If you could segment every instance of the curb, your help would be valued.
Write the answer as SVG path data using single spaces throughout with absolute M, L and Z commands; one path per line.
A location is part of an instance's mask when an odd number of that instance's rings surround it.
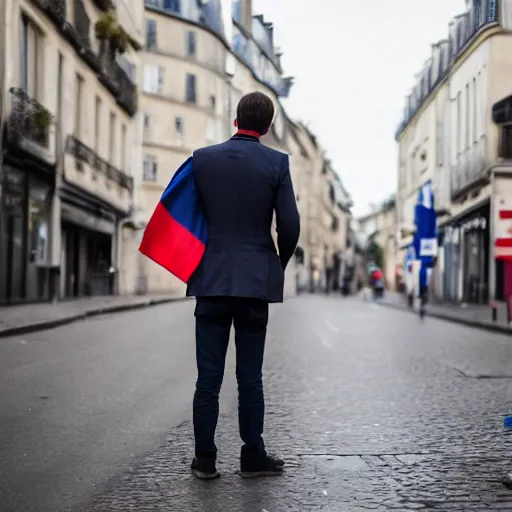
M 57 319 L 10 327 L 4 329 L 0 329 L 0 338 L 31 333 L 36 332 L 53 329 L 82 320 L 108 314 L 123 312 L 151 307 L 168 303 L 190 300 L 190 297 L 174 297 L 172 298 L 151 299 L 143 302 L 139 302 L 131 304 L 125 304 L 108 306 L 101 308 L 90 309 L 82 313 Z
M 512 329 L 503 325 L 480 322 L 480 321 L 462 318 L 457 318 L 446 314 L 435 312 L 429 312 L 427 308 L 426 316 L 446 321 L 480 329 L 503 334 L 512 335 Z M 417 312 L 409 309 L 401 305 L 383 302 L 376 302 L 379 304 L 386 307 L 396 309 L 411 314 L 417 314 Z

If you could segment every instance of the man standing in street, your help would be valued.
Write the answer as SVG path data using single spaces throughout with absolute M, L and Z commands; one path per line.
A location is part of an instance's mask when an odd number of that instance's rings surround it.
M 196 151 L 193 156 L 194 177 L 208 223 L 208 239 L 203 259 L 188 283 L 187 295 L 196 297 L 196 353 L 198 372 L 193 408 L 195 455 L 192 465 L 193 474 L 200 479 L 217 478 L 215 434 L 219 413 L 219 395 L 224 374 L 225 361 L 232 324 L 235 330 L 236 369 L 239 397 L 239 431 L 243 442 L 240 461 L 240 475 L 244 477 L 281 474 L 285 462 L 267 454 L 262 436 L 264 423 L 264 402 L 262 382 L 262 368 L 269 307 L 269 303 L 283 302 L 284 271 L 295 250 L 299 236 L 299 216 L 290 174 L 288 156 L 262 145 L 259 140 L 270 128 L 275 113 L 271 99 L 260 93 L 251 93 L 242 98 L 237 108 L 237 118 L 235 122 L 238 132 L 227 142 Z M 276 215 L 278 255 L 271 234 L 274 210 Z

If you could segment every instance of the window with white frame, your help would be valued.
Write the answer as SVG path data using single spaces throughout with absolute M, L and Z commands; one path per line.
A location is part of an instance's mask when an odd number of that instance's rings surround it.
M 157 159 L 153 156 L 147 155 L 144 157 L 143 168 L 143 180 L 146 182 L 157 182 Z
M 144 67 L 144 92 L 152 94 L 162 94 L 164 87 L 164 68 L 160 66 L 149 65 Z

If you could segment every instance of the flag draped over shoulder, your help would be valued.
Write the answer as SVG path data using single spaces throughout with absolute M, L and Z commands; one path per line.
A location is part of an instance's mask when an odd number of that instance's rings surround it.
M 145 230 L 139 251 L 186 283 L 198 266 L 204 254 L 207 237 L 207 225 L 205 216 L 201 206 L 193 174 L 193 160 L 191 156 L 178 170 L 165 190 Z

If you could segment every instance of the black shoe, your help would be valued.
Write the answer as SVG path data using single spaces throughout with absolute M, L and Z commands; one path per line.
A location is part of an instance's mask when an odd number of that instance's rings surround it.
M 244 478 L 251 478 L 263 476 L 271 476 L 282 475 L 285 462 L 281 459 L 277 457 L 269 455 L 264 452 L 260 452 L 260 453 L 248 456 L 243 454 L 241 458 L 241 468 L 239 475 Z
M 201 458 L 195 457 L 192 462 L 191 467 L 192 472 L 195 477 L 202 480 L 212 480 L 220 477 L 220 473 L 216 470 L 216 463 L 215 459 L 211 458 Z

